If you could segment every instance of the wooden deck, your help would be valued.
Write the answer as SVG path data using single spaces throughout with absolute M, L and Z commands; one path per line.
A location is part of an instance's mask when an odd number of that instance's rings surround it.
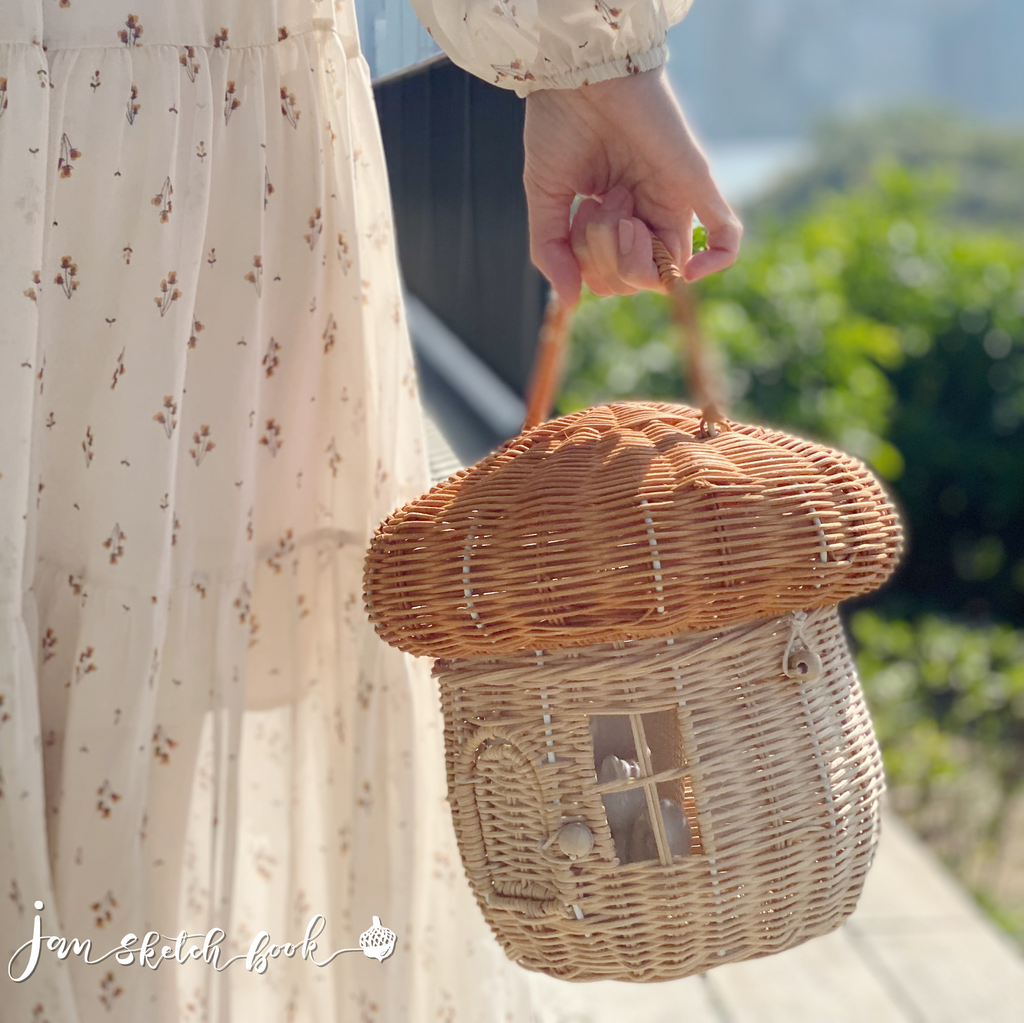
M 899 819 L 886 814 L 878 853 L 856 913 L 840 930 L 776 956 L 721 967 L 700 977 L 643 986 L 612 982 L 572 984 L 537 975 L 529 976 L 539 1023 L 845 1023 L 1024 1023 L 1024 959 Z
M 641 986 L 613 981 L 580 984 L 558 981 L 539 974 L 527 974 L 538 1023 L 1024 1023 L 1024 958 L 981 912 L 968 895 L 897 817 L 886 813 L 879 848 L 857 910 L 840 930 L 775 956 L 720 967 L 703 976 Z M 441 480 L 462 466 L 438 420 L 427 407 L 426 425 L 432 477 Z

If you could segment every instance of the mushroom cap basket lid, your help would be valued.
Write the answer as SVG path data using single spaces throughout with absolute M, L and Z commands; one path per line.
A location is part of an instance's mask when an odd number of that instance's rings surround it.
M 474 466 L 453 476 L 385 520 L 374 537 L 365 561 L 364 594 L 367 611 L 380 637 L 410 653 L 446 658 L 483 657 L 530 649 L 549 650 L 726 627 L 788 612 L 829 606 L 878 587 L 892 572 L 900 554 L 901 532 L 896 513 L 876 480 L 859 461 L 818 444 L 761 427 L 730 423 L 714 437 L 702 430 L 700 412 L 687 407 L 652 403 L 614 403 L 554 419 L 521 434 Z

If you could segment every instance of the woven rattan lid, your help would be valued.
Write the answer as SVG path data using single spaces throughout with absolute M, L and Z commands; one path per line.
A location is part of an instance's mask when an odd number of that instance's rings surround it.
M 364 589 L 367 610 L 381 638 L 410 653 L 448 658 L 475 657 L 528 649 L 554 649 L 724 627 L 787 612 L 828 606 L 878 587 L 894 570 L 902 538 L 896 513 L 874 478 L 860 462 L 826 447 L 765 428 L 732 423 L 712 438 L 702 432 L 699 413 L 683 406 L 619 402 L 552 420 L 524 433 L 388 518 L 377 531 L 366 559 Z

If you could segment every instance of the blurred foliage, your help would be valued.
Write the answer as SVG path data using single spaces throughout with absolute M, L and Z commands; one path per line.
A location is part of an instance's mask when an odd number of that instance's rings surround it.
M 972 891 L 984 910 L 1024 948 L 1024 641 L 1024 631 L 1002 625 L 973 627 L 929 615 L 912 622 L 887 619 L 868 609 L 854 613 L 849 624 L 858 649 L 858 668 L 883 752 L 891 804 Z
M 880 742 L 885 752 L 885 764 L 891 785 L 921 786 L 958 775 L 979 754 L 998 777 L 1005 792 L 1024 780 L 1024 632 L 1005 625 L 974 627 L 927 615 L 914 623 L 901 620 L 887 620 L 874 611 L 864 609 L 851 616 L 850 628 L 858 649 L 858 667 Z M 968 746 L 978 753 L 965 757 Z
M 845 191 L 869 183 L 876 160 L 884 156 L 913 171 L 941 172 L 951 186 L 942 204 L 943 215 L 973 227 L 989 227 L 1024 235 L 1024 134 L 959 118 L 940 110 L 924 108 L 875 113 L 856 120 L 832 118 L 819 124 L 811 136 L 815 155 L 810 166 L 788 177 L 769 193 L 750 212 L 753 226 L 766 211 L 786 219 L 804 209 L 809 197 L 826 190 Z
M 982 229 L 953 228 L 941 211 L 952 191 L 946 175 L 877 164 L 868 182 L 844 195 L 823 192 L 784 222 L 764 217 L 733 268 L 697 285 L 703 327 L 723 362 L 734 418 L 763 422 L 832 442 L 867 461 L 887 483 L 903 510 L 910 547 L 888 602 L 899 613 L 938 611 L 999 618 L 1024 624 L 1024 244 L 1009 236 Z M 630 298 L 585 300 L 575 322 L 570 363 L 558 410 L 563 412 L 614 398 L 641 397 L 680 401 L 686 392 L 668 301 L 660 295 L 644 294 Z

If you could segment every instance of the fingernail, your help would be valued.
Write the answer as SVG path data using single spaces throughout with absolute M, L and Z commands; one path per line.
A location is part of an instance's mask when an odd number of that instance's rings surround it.
M 618 243 L 620 255 L 626 256 L 632 251 L 635 239 L 635 226 L 631 220 L 625 219 L 621 219 L 618 224 Z

